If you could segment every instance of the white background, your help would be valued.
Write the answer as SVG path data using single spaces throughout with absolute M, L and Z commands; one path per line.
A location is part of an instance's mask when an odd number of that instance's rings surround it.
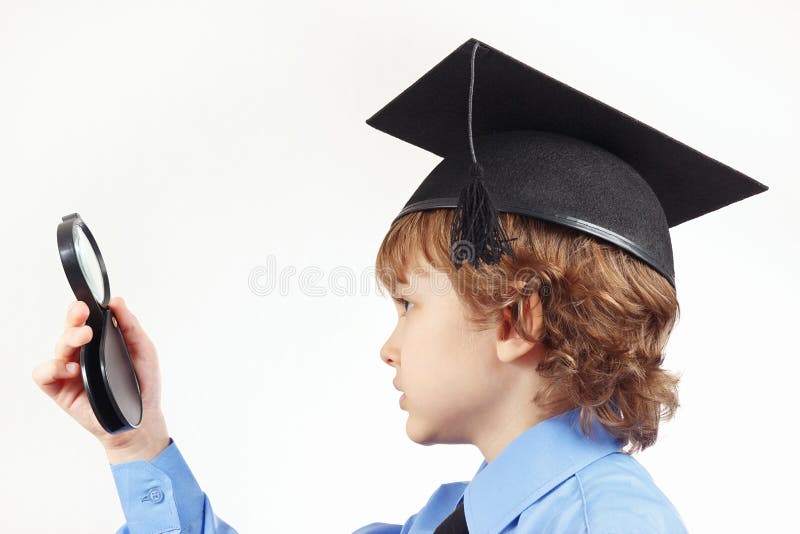
M 387 226 L 438 158 L 365 126 L 364 120 L 468 38 L 475 37 L 770 185 L 770 191 L 672 229 L 681 319 L 667 349 L 666 367 L 683 373 L 679 415 L 662 428 L 657 445 L 638 456 L 694 532 L 778 532 L 795 525 L 797 491 L 798 269 L 798 38 L 800 12 L 793 2 L 673 2 L 645 8 L 644 3 L 466 2 L 54 2 L 2 0 L 0 6 L 0 195 L 2 252 L 0 502 L 4 533 L 108 533 L 124 522 L 106 458 L 97 443 L 37 389 L 29 374 L 35 363 L 50 357 L 72 297 L 57 256 L 55 230 L 61 216 L 79 211 L 97 237 L 109 269 L 112 293 L 124 296 L 160 349 L 168 426 L 217 513 L 241 532 L 348 532 L 373 521 L 403 523 L 444 482 L 471 479 L 482 458 L 471 445 L 422 447 L 408 440 L 390 369 L 377 353 L 397 318 L 391 300 L 360 283 L 355 294 L 333 295 L 326 278 L 336 266 L 367 274 Z M 324 296 L 302 289 L 295 274 L 284 294 L 256 295 L 248 288 L 248 275 L 272 256 L 278 269 L 318 267 Z

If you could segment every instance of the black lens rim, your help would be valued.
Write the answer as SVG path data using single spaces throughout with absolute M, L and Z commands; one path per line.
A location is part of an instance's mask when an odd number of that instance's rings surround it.
M 77 298 L 87 303 L 92 302 L 104 309 L 108 307 L 110 291 L 110 286 L 105 263 L 96 241 L 88 227 L 77 212 L 61 218 L 62 222 L 58 227 L 57 233 L 58 247 L 62 265 L 71 287 Z M 74 226 L 79 226 L 87 238 L 99 263 L 103 281 L 103 298 L 100 302 L 96 300 L 80 266 L 74 241 Z M 94 306 L 90 305 L 90 312 Z

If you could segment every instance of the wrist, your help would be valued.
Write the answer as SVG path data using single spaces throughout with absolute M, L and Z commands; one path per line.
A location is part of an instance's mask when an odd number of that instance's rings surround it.
M 104 444 L 105 453 L 110 464 L 116 464 L 129 462 L 139 460 L 151 461 L 170 445 L 170 439 L 167 433 L 161 433 L 154 435 L 144 433 L 123 444 Z
M 139 460 L 150 461 L 160 454 L 170 443 L 169 434 L 163 417 L 155 417 L 139 428 L 112 435 L 106 435 L 100 440 L 110 464 L 115 464 Z

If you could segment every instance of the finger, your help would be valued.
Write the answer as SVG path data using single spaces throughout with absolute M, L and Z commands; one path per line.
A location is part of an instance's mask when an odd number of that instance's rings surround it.
M 76 349 L 86 344 L 92 339 L 93 335 L 91 327 L 86 325 L 67 328 L 57 341 L 54 351 L 55 358 L 59 360 L 70 360 Z
M 83 325 L 86 321 L 89 315 L 89 307 L 82 301 L 76 300 L 68 307 L 65 319 L 64 326 L 65 330 L 70 327 Z
M 79 375 L 80 371 L 80 365 L 74 362 L 65 362 L 61 360 L 52 359 L 42 362 L 33 368 L 32 374 L 32 378 L 40 388 L 47 390 L 48 387 L 61 380 L 73 378 Z

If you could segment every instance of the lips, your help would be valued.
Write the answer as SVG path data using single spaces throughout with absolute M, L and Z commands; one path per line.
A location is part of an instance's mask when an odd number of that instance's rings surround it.
M 402 390 L 402 389 L 398 387 L 397 383 L 393 381 L 393 385 L 395 389 L 401 392 L 402 394 L 399 399 L 399 404 L 402 409 L 403 405 L 403 404 L 406 399 L 406 395 Z

